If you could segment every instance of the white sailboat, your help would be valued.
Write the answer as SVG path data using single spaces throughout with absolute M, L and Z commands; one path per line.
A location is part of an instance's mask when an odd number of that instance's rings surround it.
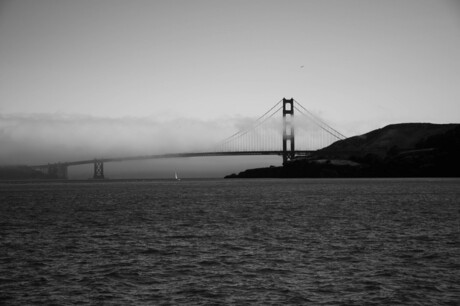
M 180 181 L 180 177 L 179 179 L 176 171 L 175 173 L 175 180 Z

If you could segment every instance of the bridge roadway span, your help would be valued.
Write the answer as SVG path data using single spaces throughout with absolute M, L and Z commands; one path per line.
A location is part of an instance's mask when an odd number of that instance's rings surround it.
M 94 178 L 104 178 L 103 164 L 109 162 L 115 162 L 130 161 L 154 159 L 177 158 L 203 157 L 224 156 L 246 156 L 269 155 L 276 155 L 280 156 L 283 155 L 283 151 L 245 151 L 235 152 L 230 151 L 226 152 L 201 152 L 179 153 L 173 153 L 137 156 L 110 158 L 98 158 L 89 160 L 85 160 L 69 162 L 61 162 L 50 164 L 32 166 L 31 168 L 43 171 L 49 174 L 52 174 L 58 178 L 67 178 L 67 168 L 70 166 L 74 166 L 88 164 L 94 164 Z M 306 156 L 314 151 L 305 150 L 294 151 L 295 156 Z
M 55 163 L 67 166 L 73 166 L 87 164 L 91 164 L 97 162 L 116 162 L 129 161 L 144 160 L 153 159 L 176 158 L 201 157 L 222 156 L 244 156 L 267 155 L 276 155 L 280 156 L 283 155 L 283 151 L 243 151 L 239 152 L 206 152 L 184 153 L 170 153 L 164 154 L 146 155 L 126 157 L 108 158 L 98 158 L 87 160 L 78 161 L 70 162 L 63 162 Z M 305 150 L 301 151 L 295 151 L 296 156 L 305 156 L 314 151 L 308 151 Z M 51 164 L 45 164 L 43 165 L 31 166 L 34 168 L 46 168 Z

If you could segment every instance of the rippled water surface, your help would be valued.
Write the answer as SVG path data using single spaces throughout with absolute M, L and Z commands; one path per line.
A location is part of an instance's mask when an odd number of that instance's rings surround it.
M 383 180 L 201 180 L 128 182 L 0 183 L 0 304 L 12 305 L 41 304 L 49 305 L 82 304 L 142 305 L 167 304 L 239 304 L 376 305 L 460 305 L 460 179 Z

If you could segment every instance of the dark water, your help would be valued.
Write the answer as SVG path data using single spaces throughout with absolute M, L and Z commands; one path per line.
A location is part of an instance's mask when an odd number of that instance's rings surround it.
M 41 183 L 14 184 L 0 183 L 0 304 L 11 305 L 43 304 L 48 305 L 89 304 L 130 305 L 180 304 L 239 304 L 378 305 L 460 305 L 460 180 L 427 179 L 409 180 L 224 180 L 76 183 Z

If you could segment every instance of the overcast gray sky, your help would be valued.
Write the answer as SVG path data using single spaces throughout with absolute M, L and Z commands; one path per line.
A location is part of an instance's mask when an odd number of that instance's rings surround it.
M 397 122 L 422 122 L 447 123 L 460 121 L 460 1 L 449 0 L 273 1 L 268 0 L 220 1 L 59 0 L 0 0 L 0 156 L 2 163 L 50 162 L 97 155 L 144 154 L 159 148 L 186 149 L 189 142 L 199 144 L 218 140 L 234 133 L 243 120 L 257 118 L 283 97 L 293 97 L 348 137 Z M 173 134 L 167 145 L 160 134 Z

